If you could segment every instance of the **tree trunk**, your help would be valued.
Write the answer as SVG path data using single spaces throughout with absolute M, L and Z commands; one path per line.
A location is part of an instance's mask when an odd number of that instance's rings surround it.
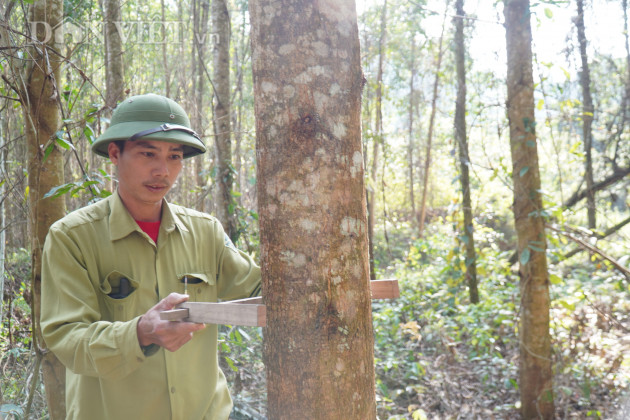
M 415 227 L 416 213 L 414 183 L 415 179 L 415 165 L 414 160 L 415 140 L 414 123 L 416 103 L 416 99 L 414 83 L 417 74 L 416 61 L 416 47 L 415 38 L 412 34 L 411 43 L 411 49 L 409 61 L 410 68 L 409 91 L 408 117 L 409 121 L 408 130 L 408 144 L 407 151 L 409 186 L 409 196 L 411 212 L 412 216 L 410 222 L 412 227 Z
M 375 134 L 373 138 L 373 154 L 370 175 L 370 184 L 367 190 L 368 222 L 369 255 L 370 273 L 370 279 L 376 279 L 375 267 L 374 244 L 374 232 L 376 221 L 375 205 L 376 201 L 376 193 L 377 177 L 379 154 L 379 149 L 383 141 L 382 107 L 383 73 L 387 24 L 387 0 L 384 0 L 381 16 L 380 34 L 378 48 L 379 53 L 376 84 L 375 113 Z
M 5 186 L 6 182 L 1 182 L 0 185 L 0 325 L 3 325 L 3 309 L 4 295 L 5 273 L 5 255 L 6 233 L 7 225 L 5 215 L 5 197 L 6 191 Z M 8 174 L 6 162 L 7 152 L 5 139 L 8 132 L 8 122 L 6 116 L 0 116 L 0 174 L 3 179 L 7 179 Z
M 590 87 L 590 72 L 586 48 L 587 48 L 587 41 L 585 33 L 583 0 L 577 0 L 577 16 L 575 22 L 577 28 L 582 70 L 580 73 L 580 81 L 583 97 L 583 110 L 582 114 L 583 132 L 583 138 L 585 154 L 585 175 L 587 190 L 587 207 L 588 225 L 591 230 L 596 229 L 596 215 L 595 194 L 593 188 L 592 142 L 592 123 L 594 114 L 594 110 Z
M 122 40 L 116 24 L 121 25 L 121 13 L 119 0 L 103 0 L 104 13 L 105 52 L 106 84 L 106 105 L 111 111 L 115 108 L 118 102 L 124 99 L 124 82 L 123 51 Z
M 233 173 L 231 143 L 230 102 L 230 62 L 229 58 L 230 44 L 230 18 L 225 0 L 212 0 L 212 32 L 218 37 L 218 41 L 213 50 L 213 73 L 214 95 L 213 111 L 217 173 L 218 201 L 216 209 L 217 218 L 221 221 L 227 234 L 233 241 L 237 240 L 237 229 L 234 216 L 234 200 L 232 195 L 233 183 Z
M 426 212 L 429 176 L 431 160 L 432 142 L 435 118 L 437 107 L 438 90 L 441 70 L 441 66 L 443 55 L 443 41 L 446 18 L 447 14 L 445 12 L 440 38 L 439 37 L 438 55 L 436 64 L 435 77 L 433 87 L 432 107 L 427 137 L 427 141 L 424 166 L 424 175 L 421 206 L 418 223 L 419 227 L 419 236 L 422 237 L 424 232 L 424 227 L 426 216 Z M 446 9 L 451 0 L 446 1 Z
M 168 55 L 167 48 L 168 43 L 164 42 L 162 44 L 162 63 L 164 70 L 164 74 L 165 96 L 170 98 L 171 73 L 171 69 L 169 65 Z M 160 4 L 161 16 L 162 22 L 166 22 L 166 11 L 165 0 L 160 0 Z M 162 31 L 162 38 L 166 39 L 167 36 L 166 31 L 166 25 L 163 25 L 161 29 Z
M 267 326 L 264 336 L 264 358 L 267 370 L 269 419 L 375 419 L 376 415 L 366 207 L 360 124 L 361 93 L 364 82 L 361 66 L 355 1 L 351 0 L 283 0 L 256 0 L 251 3 L 252 47 L 257 145 L 257 165 L 263 292 L 267 313 Z
M 197 6 L 193 9 L 194 17 L 193 46 L 193 59 L 196 64 L 193 67 L 193 76 L 195 81 L 194 88 L 194 99 L 195 103 L 193 107 L 194 112 L 191 122 L 193 128 L 200 136 L 204 135 L 206 124 L 204 120 L 205 112 L 205 93 L 206 67 L 205 62 L 207 49 L 212 40 L 208 30 L 210 7 L 208 0 L 203 0 L 192 2 Z M 197 190 L 198 188 L 202 197 L 204 192 L 205 181 L 203 175 L 203 164 L 205 160 L 205 155 L 199 155 L 193 159 L 194 180 L 195 184 L 192 189 Z M 196 208 L 201 211 L 205 211 L 204 200 L 197 200 L 197 204 Z
M 63 14 L 63 0 L 36 0 L 33 4 L 30 22 L 37 25 L 36 39 L 45 40 L 46 26 L 53 28 L 53 35 L 46 44 L 39 44 L 38 48 L 31 49 L 32 60 L 27 71 L 27 103 L 25 108 L 26 131 L 28 142 L 28 159 L 30 222 L 32 229 L 32 290 L 33 294 L 32 309 L 35 330 L 34 337 L 35 348 L 42 360 L 42 368 L 50 419 L 65 419 L 65 368 L 52 353 L 46 350 L 39 325 L 41 297 L 41 254 L 46 235 L 51 224 L 65 215 L 64 197 L 43 199 L 44 195 L 52 188 L 63 183 L 63 164 L 62 155 L 54 140 L 61 125 L 58 84 L 61 63 L 57 55 L 52 50 L 60 51 L 63 36 L 61 25 Z M 44 159 L 45 150 L 52 147 L 52 152 Z
M 627 176 L 630 175 L 630 167 L 626 167 L 624 168 L 615 168 L 612 174 L 611 174 L 604 179 L 593 184 L 591 188 L 581 191 L 576 191 L 567 201 L 563 203 L 563 206 L 568 207 L 572 207 L 580 201 L 588 197 L 589 193 L 593 194 L 598 191 L 603 190 L 608 187 L 622 180 Z
M 530 15 L 529 0 L 505 0 L 506 41 L 508 61 L 507 79 L 508 89 L 507 107 L 510 130 L 510 143 L 512 159 L 512 175 L 514 191 L 513 209 L 518 240 L 519 270 L 521 296 L 520 355 L 520 388 L 522 412 L 524 419 L 552 419 L 554 415 L 552 380 L 551 342 L 549 331 L 549 280 L 546 255 L 546 241 L 542 211 L 541 185 L 539 170 L 535 128 Z
M 466 52 L 464 38 L 464 17 L 463 0 L 456 0 L 455 35 L 455 55 L 457 78 L 457 94 L 455 116 L 455 138 L 458 148 L 461 175 L 460 180 L 463 198 L 462 204 L 464 223 L 464 231 L 460 237 L 465 244 L 466 254 L 465 260 L 466 270 L 466 278 L 469 290 L 470 301 L 474 304 L 479 302 L 477 279 L 476 260 L 473 220 L 469 174 L 469 168 L 470 162 L 466 130 L 466 82 L 465 59 Z

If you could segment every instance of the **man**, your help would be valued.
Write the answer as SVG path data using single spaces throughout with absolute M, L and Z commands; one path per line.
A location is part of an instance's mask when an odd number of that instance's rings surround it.
M 66 367 L 66 394 L 67 418 L 84 420 L 105 419 L 125 420 L 160 419 L 228 419 L 232 406 L 224 376 L 217 364 L 217 325 L 161 321 L 159 313 L 187 300 L 208 302 L 249 297 L 259 293 L 260 271 L 249 256 L 234 247 L 217 220 L 208 215 L 168 203 L 164 198 L 175 182 L 185 159 L 205 152 L 205 145 L 191 128 L 186 112 L 173 101 L 161 96 L 151 94 L 128 98 L 115 109 L 109 129 L 91 145 L 95 153 L 108 157 L 117 168 L 118 189 L 110 197 L 69 214 L 52 226 L 47 237 L 43 253 L 41 327 L 47 345 Z

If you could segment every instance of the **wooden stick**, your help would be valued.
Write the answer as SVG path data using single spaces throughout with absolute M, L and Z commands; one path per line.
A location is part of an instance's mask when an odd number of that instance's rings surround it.
M 202 323 L 266 327 L 266 308 L 262 301 L 262 297 L 255 297 L 218 303 L 206 302 L 184 302 L 175 309 L 161 312 L 159 317 L 163 320 Z M 390 299 L 399 297 L 399 288 L 397 279 L 389 279 L 385 280 L 374 280 L 370 281 L 372 299 Z
M 371 280 L 370 282 L 372 299 L 391 299 L 398 298 L 400 295 L 398 280 L 394 279 L 385 279 L 383 280 Z

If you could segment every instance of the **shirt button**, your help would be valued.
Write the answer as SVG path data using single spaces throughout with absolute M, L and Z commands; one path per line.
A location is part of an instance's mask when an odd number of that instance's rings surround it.
M 174 393 L 176 392 L 176 388 L 175 387 L 171 387 L 171 393 L 175 394 Z

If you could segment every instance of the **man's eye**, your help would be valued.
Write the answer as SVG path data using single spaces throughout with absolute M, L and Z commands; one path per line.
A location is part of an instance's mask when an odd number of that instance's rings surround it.
M 153 153 L 151 152 L 142 152 L 142 155 L 146 157 L 153 157 Z
M 183 158 L 183 156 L 179 154 L 176 154 L 171 156 L 171 158 L 174 160 L 182 160 Z

